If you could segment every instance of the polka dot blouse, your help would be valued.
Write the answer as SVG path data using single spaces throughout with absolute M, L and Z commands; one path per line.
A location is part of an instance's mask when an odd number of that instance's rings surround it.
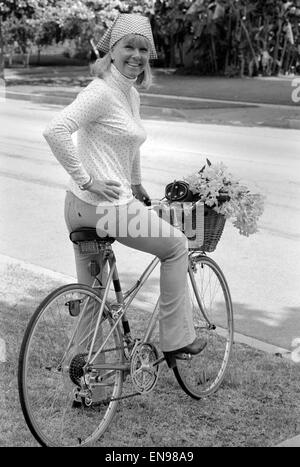
M 55 117 L 46 128 L 43 134 L 55 156 L 70 175 L 69 189 L 79 198 L 90 204 L 121 204 L 129 202 L 132 198 L 131 184 L 141 184 L 140 154 L 140 147 L 147 137 L 141 122 L 139 112 L 140 102 L 138 92 L 133 85 L 135 81 L 125 77 L 112 65 L 110 74 L 103 79 L 97 77 L 85 88 L 80 92 L 75 100 Z M 90 175 L 99 180 L 112 180 L 120 182 L 122 191 L 119 200 L 109 201 L 105 197 L 86 191 L 80 190 L 79 186 L 89 181 Z M 77 145 L 73 140 L 72 135 L 77 131 Z

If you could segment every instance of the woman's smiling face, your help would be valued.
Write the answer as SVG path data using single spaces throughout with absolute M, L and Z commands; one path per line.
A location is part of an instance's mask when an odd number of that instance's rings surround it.
M 147 39 L 141 35 L 131 34 L 124 37 L 116 43 L 112 49 L 111 54 L 114 64 L 121 74 L 132 79 L 137 78 L 138 75 L 143 72 L 149 60 L 150 52 L 150 45 Z

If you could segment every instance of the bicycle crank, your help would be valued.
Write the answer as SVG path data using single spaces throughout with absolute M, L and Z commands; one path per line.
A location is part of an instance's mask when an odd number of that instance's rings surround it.
M 158 358 L 158 352 L 156 348 L 153 344 L 149 343 L 142 344 L 138 344 L 132 354 L 130 372 L 133 384 L 136 390 L 141 394 L 149 392 L 153 389 L 157 382 L 159 374 L 159 364 L 157 364 Z

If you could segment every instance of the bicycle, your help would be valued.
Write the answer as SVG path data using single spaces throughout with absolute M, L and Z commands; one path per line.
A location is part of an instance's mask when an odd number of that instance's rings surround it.
M 81 252 L 97 253 L 100 261 L 90 261 L 90 274 L 95 279 L 92 287 L 80 284 L 72 284 L 60 287 L 48 295 L 35 311 L 27 327 L 20 350 L 18 373 L 19 396 L 24 416 L 31 433 L 42 446 L 82 446 L 93 445 L 103 434 L 110 424 L 116 412 L 119 401 L 128 397 L 145 394 L 153 390 L 158 380 L 164 356 L 151 339 L 159 314 L 159 298 L 142 337 L 133 337 L 127 314 L 130 305 L 160 261 L 157 257 L 153 259 L 136 282 L 124 294 L 121 287 L 112 246 L 114 237 L 99 238 L 95 229 L 87 227 L 71 232 L 70 239 L 79 245 Z M 196 334 L 206 338 L 208 343 L 201 353 L 194 356 L 183 354 L 177 356 L 170 366 L 180 386 L 188 395 L 196 400 L 214 393 L 223 381 L 229 361 L 233 342 L 233 312 L 230 291 L 223 273 L 215 261 L 208 257 L 203 249 L 194 248 L 189 251 L 189 291 Z M 122 389 L 128 377 L 135 389 L 130 394 L 122 395 Z M 108 300 L 112 284 L 116 298 Z M 103 272 L 106 266 L 109 271 L 105 279 Z

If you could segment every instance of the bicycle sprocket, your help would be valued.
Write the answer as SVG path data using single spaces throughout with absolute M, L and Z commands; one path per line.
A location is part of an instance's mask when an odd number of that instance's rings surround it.
M 83 370 L 84 365 L 85 366 L 86 362 L 86 358 L 87 354 L 80 353 L 80 354 L 75 355 L 72 360 L 69 367 L 69 372 L 70 378 L 75 385 L 80 386 L 80 380 L 84 373 Z
M 158 360 L 158 352 L 156 348 L 153 344 L 147 343 L 137 345 L 134 351 L 131 360 L 131 367 L 130 372 L 133 384 L 136 390 L 140 393 L 145 393 L 149 392 L 153 389 L 157 382 L 159 374 L 159 364 L 154 365 L 152 364 Z

